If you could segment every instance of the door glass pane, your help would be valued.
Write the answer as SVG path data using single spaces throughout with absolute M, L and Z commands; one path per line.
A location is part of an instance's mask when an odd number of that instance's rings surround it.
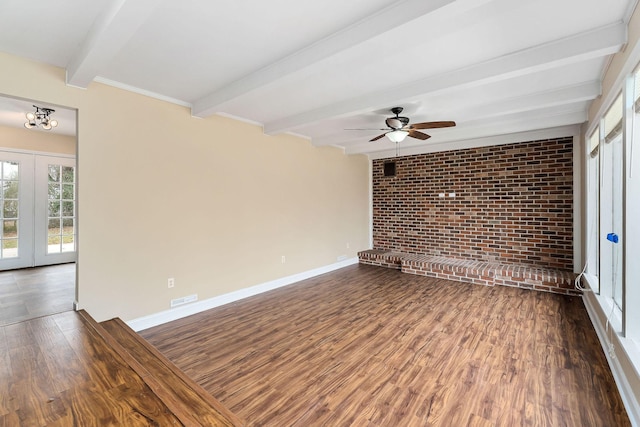
M 48 252 L 49 254 L 56 253 L 60 253 L 61 251 L 61 243 L 60 236 L 58 235 L 49 235 L 48 238 Z
M 64 218 L 62 221 L 62 252 L 75 251 L 75 235 L 74 218 Z
M 73 217 L 74 211 L 74 202 L 72 201 L 63 201 L 62 204 L 62 216 L 65 217 Z
M 17 239 L 2 239 L 2 258 L 13 258 L 17 257 L 17 248 L 18 246 Z
M 19 167 L 18 163 L 12 162 L 2 162 L 2 180 L 19 180 Z
M 75 168 L 67 166 L 49 164 L 48 169 L 49 180 L 48 189 L 48 214 L 47 245 L 47 254 L 69 252 L 75 252 Z
M 60 182 L 60 167 L 57 165 L 49 165 L 48 170 L 49 182 Z
M 75 183 L 75 168 L 73 167 L 67 166 L 63 166 L 62 169 L 62 182 L 65 183 Z
M 54 183 L 50 182 L 48 185 L 48 194 L 50 199 L 58 199 L 60 195 L 60 184 L 58 183 Z
M 58 218 L 60 214 L 60 201 L 58 200 L 51 200 L 51 195 L 50 198 L 48 205 L 48 213 L 49 217 Z
M 0 259 L 10 258 L 14 258 L 18 257 L 18 229 L 19 181 L 19 164 L 15 162 L 0 161 L 0 187 L 3 189 L 0 193 L 0 214 L 2 218 L 2 232 L 0 236 L 1 248 L 0 255 Z
M 2 207 L 2 217 L 8 219 L 12 219 L 10 218 L 17 219 L 18 217 L 18 200 L 3 200 Z

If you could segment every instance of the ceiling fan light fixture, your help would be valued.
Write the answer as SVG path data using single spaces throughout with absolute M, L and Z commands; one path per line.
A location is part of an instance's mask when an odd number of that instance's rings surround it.
M 409 125 L 410 118 L 398 115 L 403 111 L 403 107 L 395 107 L 390 110 L 396 116 L 387 118 L 385 122 L 387 129 L 350 129 L 353 130 L 384 130 L 386 132 L 376 136 L 368 141 L 374 142 L 386 137 L 391 141 L 397 144 L 402 141 L 408 136 L 423 141 L 429 139 L 431 136 L 418 130 L 419 129 L 426 129 L 443 128 L 456 126 L 455 121 L 439 121 L 423 122 Z
M 401 142 L 406 138 L 409 133 L 408 131 L 402 130 L 395 130 L 391 132 L 388 132 L 386 135 L 388 139 L 395 143 L 397 143 Z

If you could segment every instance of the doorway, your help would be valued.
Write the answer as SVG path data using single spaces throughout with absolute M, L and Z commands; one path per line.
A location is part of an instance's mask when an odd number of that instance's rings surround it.
M 0 324 L 7 324 L 73 309 L 77 299 L 76 278 L 77 240 L 76 177 L 76 161 L 77 143 L 76 132 L 77 110 L 33 101 L 0 96 L 0 312 Z M 28 111 L 43 104 L 52 111 L 59 124 L 55 129 L 24 125 Z

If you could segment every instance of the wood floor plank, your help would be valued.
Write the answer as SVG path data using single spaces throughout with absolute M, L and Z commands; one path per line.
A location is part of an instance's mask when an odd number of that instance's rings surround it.
M 149 387 L 185 425 L 202 426 L 240 426 L 245 424 L 219 402 L 165 358 L 152 346 L 140 337 L 123 322 L 119 319 L 113 319 L 94 326 L 107 343 L 121 355 L 127 362 L 144 380 Z
M 579 298 L 505 287 L 488 287 L 400 274 L 395 270 L 357 265 L 144 331 L 142 335 L 232 411 L 251 425 L 340 426 L 344 425 L 381 426 L 385 425 L 422 426 L 555 426 L 560 425 L 629 426 L 629 421 L 584 306 Z
M 66 313 L 0 327 L 0 360 L 6 363 L 0 369 L 0 426 L 119 426 L 182 425 L 179 421 L 132 370 L 81 321 L 70 320 L 76 313 Z

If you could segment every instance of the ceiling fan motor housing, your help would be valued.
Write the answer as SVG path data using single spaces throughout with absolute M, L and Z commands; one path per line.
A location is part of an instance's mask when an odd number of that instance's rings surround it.
M 385 121 L 386 125 L 390 128 L 395 130 L 400 129 L 407 125 L 409 122 L 409 118 L 405 117 L 396 116 L 396 117 L 387 118 Z

